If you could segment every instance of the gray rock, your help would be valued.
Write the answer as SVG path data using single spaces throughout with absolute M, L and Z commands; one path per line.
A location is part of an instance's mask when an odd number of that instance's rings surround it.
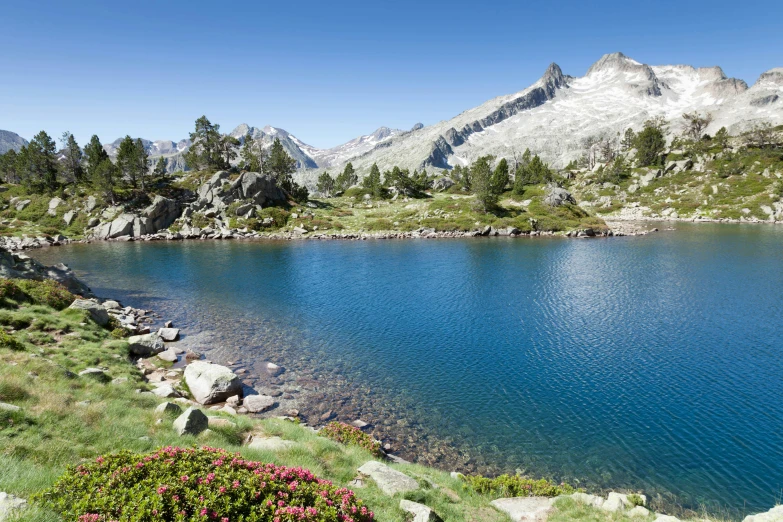
M 109 382 L 110 378 L 105 371 L 99 368 L 88 368 L 83 370 L 78 373 L 79 376 L 84 377 L 90 378 L 100 382 Z
M 188 387 L 196 401 L 202 404 L 210 404 L 223 401 L 229 397 L 240 394 L 242 388 L 240 380 L 231 370 L 226 367 L 201 361 L 194 361 L 185 368 L 184 377 Z
M 176 328 L 165 327 L 158 330 L 158 334 L 164 341 L 169 342 L 175 341 L 179 338 L 179 334 L 180 330 Z
M 103 306 L 108 310 L 116 310 L 121 308 L 120 304 L 116 301 L 112 300 L 106 300 L 108 301 L 104 301 Z
M 400 508 L 404 511 L 414 516 L 413 517 L 410 522 L 438 522 L 442 520 L 432 509 L 425 505 L 403 499 L 400 502 Z
M 766 512 L 748 516 L 744 518 L 743 522 L 779 522 L 783 521 L 783 505 L 779 505 Z M 671 521 L 660 521 L 663 522 L 673 522 Z M 659 517 L 656 521 L 661 519 Z
M 179 202 L 157 195 L 149 206 L 142 211 L 140 218 L 146 218 L 144 233 L 150 234 L 169 227 L 180 215 L 181 211 Z
M 177 434 L 181 436 L 186 435 L 197 435 L 208 428 L 208 418 L 199 410 L 191 407 L 184 411 L 174 422 L 173 426 Z
M 613 492 L 609 492 L 607 499 L 602 505 L 601 508 L 606 511 L 615 512 L 624 510 L 633 506 L 632 505 L 626 494 L 624 494 Z
M 143 335 L 132 336 L 128 338 L 129 348 L 131 353 L 138 356 L 147 357 L 159 354 L 165 350 L 163 340 L 156 334 L 145 334 Z
M 2 402 L 0 402 L 0 410 L 7 411 L 19 411 L 22 409 L 21 408 L 15 405 L 10 404 Z
M 90 314 L 91 318 L 100 326 L 106 326 L 109 321 L 109 314 L 105 307 L 99 304 L 89 300 L 77 299 L 68 308 L 74 309 L 87 310 Z
M 681 520 L 676 517 L 667 515 L 660 515 L 656 517 L 654 522 L 681 522 L 679 521 Z
M 159 386 L 153 390 L 152 389 L 152 393 L 159 397 L 164 398 L 175 398 L 181 396 L 171 385 L 166 384 Z
M 357 469 L 359 472 L 372 478 L 381 491 L 390 496 L 397 494 L 419 489 L 419 485 L 417 481 L 405 474 L 377 461 L 369 461 Z
M 433 183 L 433 187 L 432 185 L 433 190 L 440 191 L 447 190 L 456 184 L 450 177 L 442 177 L 437 179 Z
M 90 195 L 87 199 L 85 206 L 85 210 L 88 212 L 92 212 L 97 206 L 97 201 L 95 197 Z
M 163 415 L 163 414 L 172 415 L 179 415 L 183 412 L 181 408 L 178 404 L 171 402 L 165 402 L 158 405 L 155 409 L 155 413 Z
M 604 502 L 603 498 L 599 496 L 578 492 L 571 495 L 571 498 L 578 502 L 595 507 L 601 507 Z
M 266 372 L 273 376 L 277 376 L 283 373 L 284 369 L 278 365 L 270 362 L 269 361 L 266 365 Z
M 220 428 L 229 427 L 234 427 L 237 425 L 230 420 L 220 417 L 208 417 L 208 423 L 210 428 L 214 428 L 216 427 Z
M 576 201 L 571 194 L 564 188 L 553 185 L 549 185 L 547 188 L 547 194 L 544 199 L 544 202 L 548 205 L 554 207 L 560 206 L 567 203 L 576 204 Z
M 66 225 L 66 226 L 70 226 L 76 216 L 76 212 L 72 210 L 67 212 L 63 215 L 63 219 Z
M 554 509 L 553 504 L 555 499 L 546 497 L 514 497 L 512 498 L 502 498 L 492 501 L 491 504 L 501 511 L 506 513 L 515 522 L 541 522 L 545 521 Z
M 134 221 L 138 218 L 133 214 L 127 213 L 123 213 L 112 221 L 101 225 L 93 232 L 94 236 L 100 239 L 107 239 L 118 238 L 122 236 L 129 236 L 133 235 L 134 227 Z
M 248 447 L 252 449 L 267 451 L 284 451 L 294 446 L 296 442 L 282 439 L 279 437 L 253 437 L 253 439 L 249 442 Z
M 100 220 L 96 217 L 92 217 L 88 220 L 87 227 L 91 229 L 99 225 L 100 224 Z
M 157 353 L 157 357 L 162 360 L 168 362 L 177 362 L 178 358 L 177 353 L 172 349 L 168 349 L 158 354 Z
M 32 201 L 28 199 L 28 200 L 19 201 L 16 205 L 16 209 L 17 211 L 21 211 L 25 209 L 31 202 Z
M 19 511 L 25 508 L 27 504 L 27 500 L 0 491 L 0 522 L 3 522 L 15 518 Z
M 119 385 L 126 384 L 130 380 L 126 377 L 120 377 L 112 380 L 111 383 L 115 385 Z
M 241 403 L 241 399 L 238 395 L 234 395 L 225 400 L 226 404 L 234 408 L 238 407 Z
M 637 506 L 626 513 L 630 517 L 645 517 L 649 516 L 650 512 L 648 509 L 642 506 Z
M 266 411 L 273 408 L 276 404 L 275 398 L 267 395 L 251 395 L 244 398 L 243 405 L 250 413 L 258 413 Z

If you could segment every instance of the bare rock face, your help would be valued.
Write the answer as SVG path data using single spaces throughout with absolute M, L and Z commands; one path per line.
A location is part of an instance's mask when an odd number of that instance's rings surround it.
M 783 505 L 779 505 L 774 508 L 766 512 L 747 516 L 742 522 L 779 522 L 783 521 Z
M 240 394 L 242 387 L 238 376 L 228 368 L 220 365 L 199 361 L 195 361 L 187 366 L 184 373 L 185 380 L 195 400 L 201 404 L 211 404 L 223 401 L 234 395 Z
M 555 207 L 568 203 L 575 204 L 576 202 L 570 192 L 561 187 L 553 186 L 549 186 L 547 189 L 547 194 L 544 201 L 550 206 Z
M 89 288 L 75 276 L 70 268 L 63 264 L 59 264 L 51 266 L 45 266 L 24 254 L 0 250 L 0 277 L 28 279 L 41 281 L 47 279 L 51 279 L 61 284 L 72 293 L 86 297 L 92 297 L 92 293 Z
M 147 233 L 153 233 L 163 229 L 167 228 L 180 216 L 181 210 L 179 203 L 173 200 L 158 195 L 148 207 L 142 211 L 141 216 L 147 219 L 146 225 Z
M 133 336 L 129 337 L 127 340 L 129 344 L 129 349 L 132 354 L 143 357 L 147 357 L 158 354 L 164 351 L 164 344 L 162 340 L 158 335 L 153 333 L 154 334 L 148 334 Z

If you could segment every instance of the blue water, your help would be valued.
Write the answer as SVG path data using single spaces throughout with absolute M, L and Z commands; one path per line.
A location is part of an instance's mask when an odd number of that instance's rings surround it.
M 357 403 L 383 405 L 406 420 L 394 428 L 414 432 L 410 444 L 423 455 L 428 444 L 440 450 L 433 462 L 451 470 L 458 465 L 563 478 L 591 487 L 626 487 L 691 507 L 705 505 L 711 509 L 767 510 L 781 497 L 783 482 L 783 226 L 679 225 L 677 231 L 643 237 L 587 240 L 535 239 L 488 239 L 339 242 L 245 242 L 107 243 L 64 247 L 33 253 L 45 262 L 65 261 L 100 294 L 158 310 L 190 331 L 211 330 L 220 333 L 213 349 L 232 351 L 249 360 L 266 358 L 277 349 L 289 359 L 282 364 L 315 366 L 314 378 L 336 376 L 332 385 L 356 391 Z

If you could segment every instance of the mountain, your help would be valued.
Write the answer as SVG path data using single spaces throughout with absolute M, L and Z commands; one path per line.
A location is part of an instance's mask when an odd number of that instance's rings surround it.
M 615 137 L 629 127 L 638 131 L 647 119 L 660 115 L 669 120 L 672 133 L 680 133 L 683 123 L 682 113 L 696 111 L 712 114 L 713 121 L 706 131 L 712 134 L 724 125 L 732 133 L 741 131 L 758 122 L 767 121 L 775 125 L 783 123 L 783 67 L 765 72 L 751 88 L 742 80 L 727 77 L 720 67 L 695 68 L 688 65 L 652 66 L 638 62 L 620 53 L 606 54 L 591 66 L 583 77 L 565 75 L 557 64 L 551 64 L 539 80 L 522 91 L 490 100 L 449 120 L 391 137 L 379 147 L 332 164 L 337 167 L 350 160 L 362 176 L 374 162 L 383 170 L 391 167 L 448 169 L 459 164 L 466 164 L 485 154 L 511 158 L 529 148 L 557 168 L 583 155 L 596 140 Z M 303 180 L 312 184 L 317 172 L 299 174 Z
M 24 146 L 28 145 L 28 141 L 11 131 L 0 130 L 0 154 L 4 154 L 8 151 L 13 149 L 17 152 Z

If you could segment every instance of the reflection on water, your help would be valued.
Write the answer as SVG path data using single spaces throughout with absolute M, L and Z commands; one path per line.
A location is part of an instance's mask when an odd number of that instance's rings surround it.
M 277 385 L 307 388 L 315 418 L 329 408 L 340 415 L 370 419 L 401 454 L 452 469 L 531 472 L 584 483 L 591 487 L 622 486 L 666 496 L 673 493 L 684 504 L 767 510 L 779 498 L 783 485 L 783 361 L 780 350 L 783 282 L 783 233 L 771 226 L 679 225 L 678 231 L 640 238 L 593 240 L 504 239 L 419 241 L 110 243 L 64 247 L 33 253 L 45 262 L 65 261 L 101 295 L 116 297 L 128 304 L 155 309 L 184 328 L 214 360 L 239 359 L 249 366 L 271 359 L 290 368 Z

